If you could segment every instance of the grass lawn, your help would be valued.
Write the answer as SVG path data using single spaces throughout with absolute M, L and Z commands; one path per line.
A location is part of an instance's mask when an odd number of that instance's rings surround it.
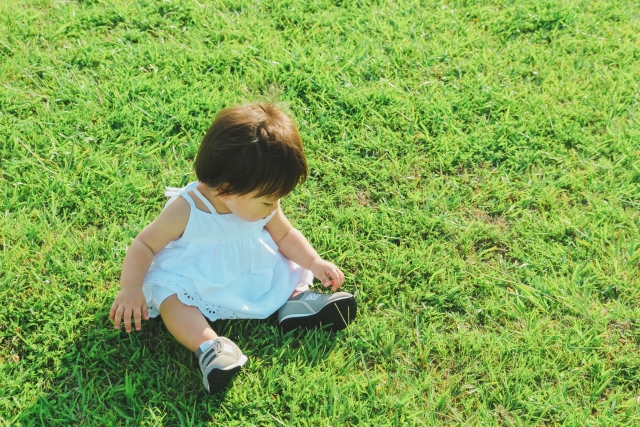
M 482 0 L 478 1 L 118 0 L 0 0 L 0 426 L 465 426 L 640 426 L 640 122 L 640 5 L 634 1 Z M 131 240 L 162 209 L 164 186 L 182 186 L 195 178 L 191 166 L 201 139 L 219 108 L 262 98 L 284 101 L 300 126 L 310 166 L 310 179 L 282 202 L 286 214 L 324 257 L 340 266 L 347 276 L 343 289 L 357 295 L 359 319 L 343 332 L 279 333 L 273 321 L 215 321 L 213 328 L 237 342 L 251 361 L 223 395 L 206 395 L 194 355 L 176 343 L 158 318 L 131 335 L 113 329 L 107 314 L 117 290 L 122 259 Z

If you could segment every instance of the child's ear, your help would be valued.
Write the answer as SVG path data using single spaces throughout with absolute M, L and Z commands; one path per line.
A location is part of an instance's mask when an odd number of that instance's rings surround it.
M 229 200 L 230 196 L 229 194 L 225 193 L 227 191 L 228 187 L 229 186 L 222 184 L 224 185 L 219 186 L 216 191 L 217 195 L 220 200 L 225 201 Z

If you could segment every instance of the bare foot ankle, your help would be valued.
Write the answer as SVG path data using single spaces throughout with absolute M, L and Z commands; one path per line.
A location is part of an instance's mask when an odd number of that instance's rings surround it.
M 299 294 L 300 293 L 301 293 L 300 291 L 296 290 L 295 289 L 291 295 L 290 295 L 289 299 Z

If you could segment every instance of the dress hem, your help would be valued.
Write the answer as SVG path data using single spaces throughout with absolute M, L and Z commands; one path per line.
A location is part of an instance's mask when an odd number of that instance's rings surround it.
M 202 300 L 203 299 L 196 300 L 190 291 L 183 286 L 179 286 L 178 290 L 174 289 L 175 285 L 170 288 L 163 284 L 146 282 L 142 288 L 147 304 L 148 315 L 151 319 L 160 316 L 160 307 L 163 301 L 173 295 L 176 295 L 179 301 L 186 305 L 195 307 L 208 319 L 212 322 L 219 320 L 246 319 L 266 319 L 278 310 L 279 307 L 271 313 L 265 316 L 248 314 L 228 309 Z M 301 292 L 309 289 L 312 285 L 313 276 L 308 269 L 293 290 Z

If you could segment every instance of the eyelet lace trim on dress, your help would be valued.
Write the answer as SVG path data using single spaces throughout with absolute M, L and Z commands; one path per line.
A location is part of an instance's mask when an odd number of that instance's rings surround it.
M 197 292 L 191 285 L 186 283 L 188 279 L 183 280 L 155 278 L 152 283 L 148 282 L 144 284 L 143 289 L 149 291 L 148 295 L 152 297 L 154 285 L 165 286 L 171 289 L 179 289 L 176 295 L 181 302 L 187 305 L 197 307 L 211 322 L 222 319 L 255 319 L 256 317 L 245 313 L 232 310 L 204 301 L 196 296 Z M 310 282 L 306 274 L 302 276 L 300 281 L 296 286 L 296 290 L 300 291 L 309 289 Z M 153 307 L 147 302 L 148 315 L 152 318 L 160 315 L 159 309 Z

